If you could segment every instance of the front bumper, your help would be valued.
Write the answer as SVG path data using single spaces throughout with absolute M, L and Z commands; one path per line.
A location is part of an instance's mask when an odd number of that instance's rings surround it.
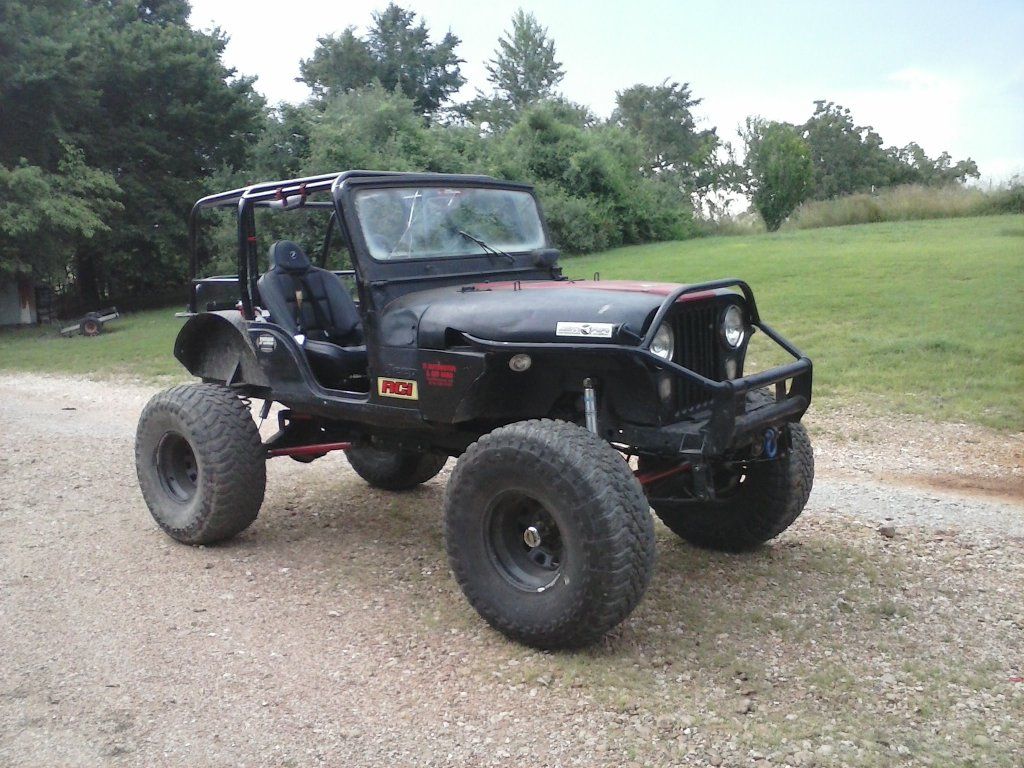
M 798 378 L 780 398 L 777 392 L 775 401 L 752 410 L 746 410 L 740 399 L 746 401 L 745 390 L 734 398 L 728 397 L 697 414 L 691 419 L 657 427 L 620 424 L 617 442 L 636 448 L 641 452 L 667 458 L 676 457 L 692 460 L 706 461 L 724 457 L 729 452 L 744 448 L 759 440 L 769 428 L 777 428 L 786 423 L 799 421 L 809 405 L 809 397 L 792 391 L 797 387 Z M 810 370 L 803 374 L 809 382 Z
M 657 311 L 639 350 L 649 355 L 648 362 L 704 388 L 711 397 L 710 406 L 686 420 L 658 427 L 620 426 L 619 431 L 624 443 L 661 455 L 676 455 L 705 460 L 718 458 L 730 451 L 745 447 L 762 435 L 767 429 L 800 420 L 811 402 L 813 367 L 811 361 L 789 341 L 760 319 L 753 294 L 747 283 L 736 278 L 681 287 L 668 296 Z M 743 293 L 751 326 L 757 328 L 794 358 L 791 363 L 737 379 L 714 381 L 678 364 L 658 358 L 650 352 L 650 345 L 659 326 L 674 304 L 686 294 L 736 287 Z M 775 401 L 765 404 L 749 403 L 747 393 L 772 387 Z

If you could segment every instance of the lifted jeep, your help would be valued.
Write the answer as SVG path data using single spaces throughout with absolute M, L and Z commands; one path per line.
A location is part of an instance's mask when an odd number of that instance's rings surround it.
M 305 462 L 342 449 L 355 472 L 374 487 L 395 491 L 410 489 L 438 475 L 449 457 L 458 457 L 444 496 L 445 534 L 450 565 L 469 602 L 491 625 L 512 638 L 546 649 L 591 643 L 625 618 L 639 602 L 652 575 L 655 539 L 651 508 L 674 533 L 700 547 L 746 550 L 778 535 L 796 519 L 807 501 L 813 478 L 813 450 L 799 421 L 811 401 L 811 361 L 760 319 L 750 287 L 737 278 L 692 284 L 567 279 L 562 273 L 531 186 L 479 176 L 350 171 L 254 185 L 199 199 L 189 220 L 193 280 L 188 317 L 175 342 L 174 355 L 200 382 L 155 395 L 141 415 L 136 442 L 137 473 L 146 502 L 157 523 L 177 541 L 200 545 L 233 537 L 253 522 L 264 498 L 266 458 L 287 456 Z M 237 211 L 237 276 L 198 279 L 198 215 L 214 207 Z M 257 210 L 306 211 L 294 232 L 319 210 L 327 222 L 318 263 L 293 241 L 274 242 L 264 274 L 259 274 Z M 757 329 L 790 354 L 793 363 L 745 376 L 747 343 Z M 277 402 L 278 432 L 262 442 L 248 399 L 261 399 L 264 420 Z M 324 270 L 331 248 L 347 250 L 353 270 Z

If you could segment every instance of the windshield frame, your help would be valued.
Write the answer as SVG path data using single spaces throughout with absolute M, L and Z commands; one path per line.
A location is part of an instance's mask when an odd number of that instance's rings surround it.
M 535 250 L 550 248 L 551 239 L 541 205 L 531 185 L 496 180 L 485 177 L 409 176 L 396 177 L 358 178 L 347 179 L 335 187 L 335 198 L 342 213 L 349 240 L 353 247 L 353 254 L 374 272 L 381 272 L 398 277 L 444 273 L 516 272 L 533 265 L 531 255 Z M 356 196 L 360 191 L 394 188 L 445 188 L 490 189 L 527 193 L 531 198 L 537 212 L 543 243 L 536 249 L 507 251 L 507 257 L 484 251 L 459 255 L 444 255 L 389 259 L 378 259 L 373 256 L 356 208 Z
M 351 194 L 351 206 L 366 253 L 372 261 L 378 264 L 442 262 L 456 262 L 471 258 L 500 256 L 510 264 L 515 264 L 514 254 L 530 254 L 537 250 L 549 247 L 549 238 L 544 219 L 539 203 L 531 188 L 525 188 L 518 185 L 495 183 L 485 184 L 448 181 L 444 183 L 415 183 L 362 185 Z M 458 230 L 457 234 L 464 236 L 467 249 L 465 253 L 449 253 L 439 252 L 433 255 L 399 255 L 398 246 L 391 252 L 395 255 L 384 258 L 375 256 L 366 239 L 366 231 L 358 209 L 360 195 L 387 189 L 400 189 L 416 193 L 422 190 L 435 189 L 484 190 L 528 195 L 533 204 L 540 236 L 540 243 L 528 248 L 506 249 L 507 243 L 496 244 L 492 239 L 481 237 L 476 233 Z M 410 212 L 411 219 L 416 214 Z

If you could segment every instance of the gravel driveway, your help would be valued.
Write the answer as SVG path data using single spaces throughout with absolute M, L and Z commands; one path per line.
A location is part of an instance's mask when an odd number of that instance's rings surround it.
M 1024 754 L 1024 650 L 1024 488 L 1021 437 L 907 421 L 900 447 L 847 436 L 878 431 L 843 412 L 813 428 L 820 470 L 808 510 L 790 532 L 754 556 L 729 557 L 693 551 L 659 526 L 660 562 L 647 601 L 598 648 L 575 654 L 541 654 L 510 643 L 483 626 L 463 600 L 444 563 L 439 509 L 446 473 L 411 494 L 393 495 L 366 488 L 337 453 L 307 466 L 282 459 L 269 463 L 268 496 L 257 524 L 227 546 L 191 549 L 171 542 L 152 524 L 136 486 L 132 448 L 136 417 L 153 388 L 24 375 L 0 375 L 0 592 L 0 765 L 276 766 L 491 765 L 882 765 L 963 762 L 1011 766 Z M 955 472 L 937 460 L 953 435 L 976 442 Z

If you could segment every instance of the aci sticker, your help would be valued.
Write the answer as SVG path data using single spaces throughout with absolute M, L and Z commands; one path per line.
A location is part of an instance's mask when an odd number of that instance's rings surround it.
M 416 381 L 411 380 L 384 378 L 378 378 L 377 383 L 378 395 L 382 397 L 391 397 L 403 399 L 414 400 L 418 400 L 418 390 Z
M 455 365 L 439 363 L 423 363 L 422 366 L 425 377 L 425 382 L 428 386 L 446 388 L 452 388 L 454 383 L 455 375 L 457 369 Z
M 614 324 L 608 323 L 561 322 L 558 322 L 556 328 L 556 336 L 570 337 L 611 338 L 613 334 Z

